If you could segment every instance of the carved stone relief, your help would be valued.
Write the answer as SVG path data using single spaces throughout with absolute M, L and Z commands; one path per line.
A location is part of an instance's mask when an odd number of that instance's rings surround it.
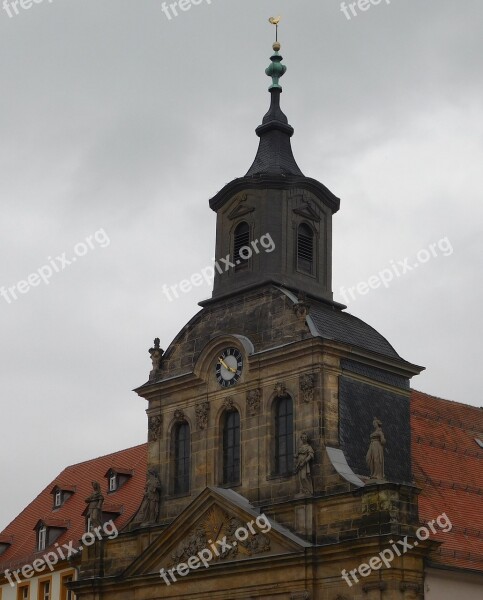
M 252 416 L 257 414 L 259 412 L 260 406 L 261 390 L 257 388 L 258 389 L 249 390 L 247 393 L 247 408 L 248 414 Z
M 196 415 L 197 423 L 199 429 L 205 429 L 208 424 L 208 418 L 210 409 L 210 405 L 208 401 L 204 401 L 196 405 L 195 411 Z
M 304 402 L 309 402 L 313 400 L 314 395 L 315 383 L 315 379 L 316 379 L 314 374 L 305 374 L 300 377 L 300 389 L 303 395 Z
M 162 418 L 159 414 L 155 416 L 150 416 L 148 420 L 148 442 L 156 442 L 161 437 L 162 427 Z

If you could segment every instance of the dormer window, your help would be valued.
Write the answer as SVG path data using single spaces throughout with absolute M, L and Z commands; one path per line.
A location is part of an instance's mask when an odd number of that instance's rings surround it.
M 118 484 L 118 478 L 117 473 L 111 472 L 111 474 L 109 478 L 109 491 L 112 492 L 117 490 Z
M 62 505 L 63 501 L 63 497 L 62 490 L 58 489 L 55 493 L 54 500 L 54 506 L 55 508 L 59 508 Z
M 50 493 L 53 497 L 53 510 L 56 510 L 62 507 L 69 498 L 74 494 L 76 490 L 75 486 L 70 485 L 61 483 L 57 483 L 51 490 Z
M 42 524 L 39 528 L 37 534 L 37 551 L 41 551 L 46 549 L 47 539 L 47 528 L 46 526 Z
M 48 517 L 38 521 L 34 528 L 36 532 L 36 551 L 42 551 L 53 544 L 65 531 L 69 526 L 69 522 L 65 520 Z
M 128 469 L 120 468 L 116 467 L 112 467 L 106 472 L 105 476 L 107 479 L 107 485 L 108 493 L 113 493 L 120 489 L 133 475 L 133 471 Z
M 0 536 L 0 556 L 4 553 L 9 549 L 12 544 L 13 540 L 13 536 Z
M 297 232 L 297 269 L 308 274 L 314 274 L 314 232 L 307 224 L 303 223 L 299 225 Z

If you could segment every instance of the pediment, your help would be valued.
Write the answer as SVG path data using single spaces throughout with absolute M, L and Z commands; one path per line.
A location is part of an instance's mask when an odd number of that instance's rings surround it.
M 159 573 L 161 569 L 169 570 L 180 564 L 187 564 L 190 558 L 202 555 L 211 566 L 225 562 L 255 560 L 260 557 L 277 556 L 300 552 L 311 545 L 264 515 L 244 498 L 231 490 L 210 487 L 205 489 L 162 533 L 125 572 L 126 577 Z
M 320 222 L 320 217 L 309 202 L 305 202 L 303 206 L 298 208 L 293 209 L 294 213 L 314 222 Z
M 228 219 L 233 220 L 237 218 L 241 217 L 254 211 L 255 207 L 252 206 L 247 203 L 247 196 L 248 195 L 244 194 L 238 197 L 239 201 L 235 208 L 228 214 Z

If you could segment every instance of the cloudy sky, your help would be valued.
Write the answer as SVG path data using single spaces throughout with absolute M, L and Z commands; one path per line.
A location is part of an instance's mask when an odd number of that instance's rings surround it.
M 161 290 L 212 263 L 216 219 L 207 202 L 225 183 L 247 172 L 259 143 L 254 132 L 269 104 L 267 67 L 274 33 L 266 18 L 283 14 L 280 36 L 285 65 L 283 107 L 296 131 L 292 147 L 303 173 L 324 182 L 343 201 L 334 221 L 334 297 L 385 335 L 403 357 L 428 369 L 412 383 L 415 388 L 452 400 L 480 406 L 481 239 L 483 175 L 482 0 L 385 0 L 346 18 L 338 0 L 204 0 L 178 15 L 163 13 L 161 0 L 44 0 L 27 8 L 0 10 L 0 200 L 0 287 L 2 429 L 0 530 L 66 466 L 146 441 L 146 403 L 130 390 L 146 381 L 151 366 L 147 350 L 158 335 L 164 349 L 212 291 L 207 284 L 170 303 Z M 362 295 L 355 286 L 392 271 L 393 280 Z

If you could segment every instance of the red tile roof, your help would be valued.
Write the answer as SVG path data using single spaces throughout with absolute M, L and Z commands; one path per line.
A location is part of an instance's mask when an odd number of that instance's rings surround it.
M 121 512 L 114 522 L 118 530 L 122 529 L 137 511 L 142 500 L 146 478 L 147 460 L 147 443 L 68 467 L 52 482 L 0 533 L 0 540 L 9 540 L 12 544 L 0 557 L 0 575 L 7 568 L 12 569 L 21 567 L 25 564 L 29 564 L 48 550 L 36 552 L 36 533 L 34 529 L 39 520 L 47 523 L 61 523 L 64 527 L 68 522 L 68 527 L 56 541 L 60 545 L 73 541 L 76 546 L 85 531 L 85 518 L 83 514 L 86 508 L 85 500 L 92 492 L 91 481 L 98 481 L 105 499 L 104 511 Z M 104 476 L 109 467 L 122 464 L 132 472 L 133 476 L 114 492 L 109 493 L 107 489 L 108 483 Z M 51 492 L 55 484 L 62 489 L 76 489 L 75 493 L 70 496 L 60 508 L 54 509 Z
M 75 493 L 76 491 L 76 486 L 72 486 L 65 484 L 55 482 L 55 484 L 50 491 L 51 494 L 53 494 L 58 490 L 60 490 L 66 492 Z
M 38 520 L 34 527 L 35 530 L 40 523 L 43 523 L 46 527 L 59 528 L 63 528 L 67 529 L 70 525 L 70 521 L 66 519 L 53 518 L 49 517 L 43 517 Z
M 411 402 L 412 454 L 414 476 L 417 484 L 423 490 L 419 498 L 420 521 L 426 523 L 445 512 L 454 527 L 447 533 L 439 533 L 431 538 L 443 542 L 442 546 L 431 555 L 431 561 L 437 564 L 473 570 L 483 571 L 483 451 L 474 439 L 483 439 L 483 409 L 438 398 L 416 391 L 412 391 Z
M 451 532 L 435 534 L 432 538 L 442 542 L 442 546 L 431 555 L 433 563 L 483 572 L 483 450 L 474 439 L 483 439 L 483 409 L 441 399 L 413 390 L 411 401 L 412 457 L 415 482 L 422 490 L 419 500 L 420 521 L 425 524 L 445 512 L 453 526 Z M 120 531 L 134 515 L 142 500 L 147 464 L 147 444 L 138 446 L 68 467 L 53 481 L 39 495 L 0 535 L 0 541 L 11 541 L 12 545 L 0 558 L 0 574 L 7 568 L 19 568 L 45 552 L 35 552 L 36 542 L 35 526 L 40 520 L 69 522 L 69 528 L 55 541 L 61 544 L 79 540 L 85 531 L 85 498 L 92 493 L 91 484 L 93 480 L 99 481 L 105 500 L 105 512 L 121 510 L 121 515 L 114 521 Z M 114 493 L 107 492 L 106 471 L 120 464 L 134 475 Z M 53 509 L 52 489 L 54 485 L 62 489 L 76 489 L 75 493 L 58 509 Z

